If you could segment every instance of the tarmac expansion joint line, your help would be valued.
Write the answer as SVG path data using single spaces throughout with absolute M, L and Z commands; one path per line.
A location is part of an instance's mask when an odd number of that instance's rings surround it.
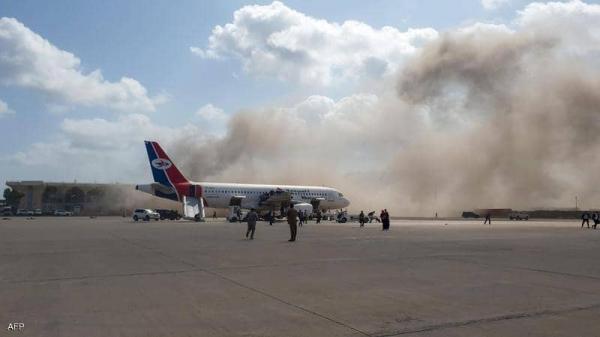
M 219 278 L 235 285 L 259 294 L 286 305 L 320 318 L 340 326 L 358 333 L 364 336 L 373 337 L 370 334 L 337 320 L 299 305 L 292 303 L 281 298 L 245 284 L 230 278 L 215 271 L 203 268 L 193 263 L 184 260 L 178 257 L 169 255 L 157 249 L 143 245 L 132 240 L 121 237 L 111 232 L 110 235 L 131 245 L 138 248 L 150 251 L 163 257 L 173 260 L 191 267 L 196 271 L 204 272 Z
M 474 325 L 521 319 L 534 318 L 545 316 L 558 315 L 587 310 L 600 309 L 600 303 L 596 303 L 585 306 L 579 306 L 560 309 L 552 309 L 530 312 L 525 312 L 488 317 L 476 319 L 460 321 L 449 322 L 418 327 L 386 334 L 375 335 L 371 337 L 390 337 L 399 336 L 407 334 L 416 334 L 452 328 L 457 328 Z
M 483 262 L 475 261 L 470 261 L 454 257 L 440 256 L 436 257 L 433 257 L 443 260 L 479 265 L 486 267 L 493 267 L 506 269 L 527 271 L 556 275 L 572 277 L 577 278 L 583 278 L 596 280 L 600 280 L 600 277 L 587 275 L 569 273 L 549 270 L 544 269 L 530 268 L 514 266 L 509 266 L 501 264 L 492 264 Z
M 96 279 L 104 279 L 119 278 L 130 277 L 143 276 L 160 275 L 179 274 L 192 272 L 203 271 L 198 269 L 180 269 L 182 270 L 158 271 L 141 272 L 127 273 L 106 274 L 102 275 L 90 275 L 72 276 L 38 279 L 5 280 L 0 280 L 0 283 L 14 284 L 35 283 L 53 282 L 72 281 L 76 281 Z

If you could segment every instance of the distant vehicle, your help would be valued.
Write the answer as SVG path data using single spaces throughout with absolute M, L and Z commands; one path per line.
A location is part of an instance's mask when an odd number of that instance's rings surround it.
M 529 220 L 529 216 L 527 213 L 523 212 L 513 212 L 509 214 L 509 219 L 512 220 Z
M 2 216 L 8 216 L 12 215 L 12 211 L 11 207 L 3 207 L 1 212 Z
M 72 212 L 64 210 L 55 210 L 54 213 L 55 216 L 72 216 L 73 214 Z
M 173 220 L 177 220 L 181 219 L 181 216 L 178 211 L 174 210 L 164 209 L 158 209 L 154 210 L 160 215 L 160 220 L 166 220 L 164 219 Z
M 156 220 L 156 221 L 160 220 L 160 214 L 150 209 L 136 209 L 134 212 L 133 216 L 133 220 L 136 221 L 140 220 L 149 221 L 152 219 Z
M 33 211 L 24 209 L 18 209 L 16 215 L 19 216 L 31 216 L 33 215 Z
M 462 217 L 465 218 L 478 218 L 481 216 L 477 214 L 477 213 L 466 211 L 462 213 Z
M 34 215 L 39 216 L 41 216 L 43 214 L 41 209 L 36 209 L 33 211 Z

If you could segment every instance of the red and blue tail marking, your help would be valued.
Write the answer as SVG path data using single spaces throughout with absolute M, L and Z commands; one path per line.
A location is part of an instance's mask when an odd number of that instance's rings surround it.
M 145 141 L 145 144 L 149 159 L 154 181 L 164 186 L 172 188 L 173 193 L 164 193 L 156 191 L 157 196 L 173 200 L 183 201 L 183 196 L 196 197 L 201 197 L 201 188 L 191 183 L 183 175 L 170 159 L 166 153 L 157 142 L 151 141 Z

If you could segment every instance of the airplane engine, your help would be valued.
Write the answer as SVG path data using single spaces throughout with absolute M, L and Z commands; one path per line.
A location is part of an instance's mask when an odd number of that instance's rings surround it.
M 294 207 L 298 212 L 302 212 L 306 211 L 307 214 L 312 214 L 313 210 L 313 206 L 311 204 L 307 203 L 297 203 L 299 204 L 295 204 Z

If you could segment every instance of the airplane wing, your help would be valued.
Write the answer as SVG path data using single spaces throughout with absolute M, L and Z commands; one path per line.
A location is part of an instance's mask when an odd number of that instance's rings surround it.
M 283 204 L 288 204 L 293 202 L 292 198 L 290 193 L 285 191 L 279 190 L 275 190 L 264 194 L 260 197 L 259 206 L 267 208 L 279 208 Z

